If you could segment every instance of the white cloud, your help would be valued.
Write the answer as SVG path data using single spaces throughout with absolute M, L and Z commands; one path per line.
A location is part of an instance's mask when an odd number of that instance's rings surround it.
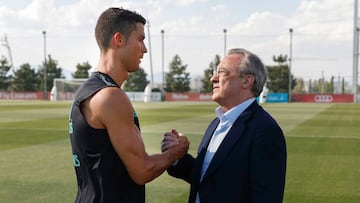
M 54 15 L 55 10 L 53 0 L 35 0 L 32 2 L 24 9 L 19 12 L 19 18 L 21 19 L 25 19 L 29 21 L 46 21 L 50 20 L 49 17 L 50 19 L 53 13 Z
M 351 81 L 352 65 L 353 11 L 353 2 L 341 0 L 305 0 L 299 1 L 296 10 L 285 13 L 278 13 L 260 5 L 253 6 L 253 10 L 245 17 L 237 13 L 246 2 L 235 0 L 220 3 L 206 0 L 183 0 L 179 1 L 159 0 L 126 1 L 122 0 L 73 0 L 63 4 L 60 0 L 30 0 L 22 6 L 6 6 L 11 3 L 0 3 L 0 38 L 6 33 L 13 53 L 14 63 L 18 66 L 28 61 L 36 67 L 43 61 L 43 39 L 42 30 L 47 30 L 47 52 L 58 61 L 61 67 L 73 72 L 77 63 L 89 61 L 92 66 L 96 67 L 99 53 L 95 40 L 93 32 L 96 21 L 101 12 L 111 6 L 122 7 L 137 11 L 150 20 L 151 44 L 153 66 L 155 73 L 161 71 L 161 29 L 165 29 L 165 62 L 167 70 L 167 65 L 175 54 L 179 54 L 192 73 L 193 77 L 197 74 L 202 74 L 216 54 L 223 55 L 224 41 L 223 29 L 227 28 L 227 48 L 236 47 L 244 47 L 258 54 L 266 64 L 272 64 L 272 55 L 289 54 L 289 28 L 293 28 L 293 52 L 294 56 L 293 70 L 296 77 L 317 78 L 324 72 L 325 77 L 341 74 Z M 149 72 L 149 56 L 145 56 L 142 66 Z M 0 55 L 7 55 L 7 50 L 0 46 Z
M 255 13 L 250 16 L 249 17 L 245 22 L 241 22 L 235 25 L 233 31 L 235 33 L 258 36 L 261 35 L 271 35 L 278 34 L 276 35 L 283 33 L 283 31 L 286 25 L 286 18 L 287 17 L 268 12 L 265 12 L 261 13 Z
M 226 11 L 227 7 L 226 5 L 222 4 L 218 4 L 212 7 L 213 12 L 214 11 L 217 12 L 222 12 Z
M 174 1 L 174 3 L 176 2 L 177 5 L 182 6 L 189 6 L 193 4 L 201 2 L 200 3 L 208 2 L 208 0 L 178 0 L 176 1 Z

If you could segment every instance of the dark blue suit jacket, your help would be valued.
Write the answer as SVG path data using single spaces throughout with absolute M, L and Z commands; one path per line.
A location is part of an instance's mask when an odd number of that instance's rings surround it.
M 183 179 L 191 184 L 189 203 L 195 202 L 197 192 L 199 192 L 201 203 L 278 203 L 282 202 L 285 184 L 286 162 L 286 145 L 284 136 L 282 131 L 275 120 L 255 101 L 239 116 L 219 147 L 212 160 L 201 182 L 200 181 L 200 175 L 203 161 L 208 144 L 219 122 L 217 118 L 212 121 L 207 129 L 198 149 L 197 157 L 195 158 L 188 154 L 179 160 L 176 165 L 169 168 L 168 173 L 175 177 Z

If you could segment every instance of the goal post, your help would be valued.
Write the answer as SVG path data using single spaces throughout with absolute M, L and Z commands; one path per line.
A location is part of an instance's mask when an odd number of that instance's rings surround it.
M 55 78 L 53 81 L 53 86 L 51 90 L 50 96 L 50 100 L 52 101 L 56 101 L 73 100 L 75 94 L 78 89 L 88 78 L 65 79 L 63 78 Z

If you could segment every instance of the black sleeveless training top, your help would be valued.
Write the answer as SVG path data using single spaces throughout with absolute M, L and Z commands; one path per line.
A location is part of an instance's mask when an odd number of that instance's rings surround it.
M 75 202 L 84 202 L 88 203 L 95 202 L 114 202 L 141 203 L 145 202 L 145 186 L 139 186 L 130 177 L 123 163 L 117 154 L 110 141 L 108 133 L 106 129 L 95 129 L 89 126 L 82 114 L 80 106 L 82 102 L 103 88 L 112 87 L 121 88 L 108 75 L 98 72 L 94 72 L 91 76 L 78 90 L 75 96 L 73 104 L 71 108 L 69 119 L 69 131 L 73 156 L 73 162 L 77 178 L 78 191 Z M 134 111 L 134 122 L 140 130 L 138 119 Z

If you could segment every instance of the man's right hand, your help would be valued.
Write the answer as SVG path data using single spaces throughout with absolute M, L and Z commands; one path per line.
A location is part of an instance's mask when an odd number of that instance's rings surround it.
M 180 133 L 175 130 L 170 131 L 172 132 L 166 132 L 164 135 L 164 137 L 161 143 L 161 150 L 162 152 L 169 151 L 167 152 L 171 154 L 171 156 L 174 160 L 175 161 L 179 159 L 184 156 L 187 152 L 190 144 L 186 136 Z

